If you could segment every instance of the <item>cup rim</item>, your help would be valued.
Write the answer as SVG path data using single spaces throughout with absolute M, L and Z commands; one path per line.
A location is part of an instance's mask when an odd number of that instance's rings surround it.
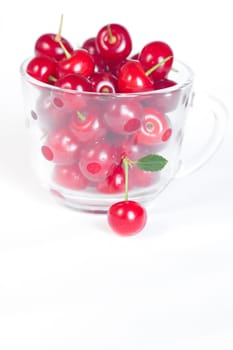
M 29 83 L 36 86 L 49 89 L 53 91 L 59 92 L 63 92 L 73 94 L 79 94 L 83 95 L 90 96 L 112 97 L 122 97 L 156 95 L 167 93 L 171 93 L 179 90 L 193 83 L 194 74 L 193 70 L 187 64 L 182 61 L 178 59 L 174 59 L 174 65 L 178 64 L 178 65 L 183 67 L 188 73 L 187 78 L 182 80 L 175 85 L 169 87 L 156 90 L 145 91 L 141 92 L 132 92 L 128 93 L 122 92 L 106 93 L 87 91 L 80 91 L 61 88 L 56 86 L 45 83 L 34 78 L 27 73 L 26 70 L 27 63 L 33 58 L 29 57 L 22 62 L 20 66 L 20 73 L 22 78 Z

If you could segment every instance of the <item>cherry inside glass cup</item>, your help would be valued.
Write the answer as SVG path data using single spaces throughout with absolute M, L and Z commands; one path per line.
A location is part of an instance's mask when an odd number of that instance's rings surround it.
M 150 204 L 154 199 L 169 183 L 173 179 L 181 174 L 183 141 L 186 131 L 186 125 L 193 99 L 193 72 L 187 65 L 177 60 L 173 64 L 174 69 L 169 73 L 169 79 L 177 83 L 172 86 L 147 92 L 135 93 L 106 93 L 82 92 L 64 89 L 38 81 L 26 73 L 27 59 L 21 66 L 21 76 L 31 143 L 30 152 L 40 183 L 60 201 L 66 205 L 80 210 L 98 212 L 108 210 L 109 206 L 124 198 L 125 178 L 122 159 L 126 157 L 133 163 L 129 170 L 129 199 L 138 201 L 143 204 Z M 223 105 L 215 99 L 208 97 L 206 101 L 207 108 L 212 116 L 215 129 L 211 132 L 207 130 L 207 143 L 197 160 L 190 160 L 188 167 L 182 173 L 193 171 L 205 163 L 215 151 L 223 138 L 226 115 L 226 111 Z M 145 171 L 133 166 L 134 161 L 150 154 L 158 154 L 165 158 L 168 162 L 162 170 L 157 172 Z M 195 142 L 199 143 L 198 129 Z M 203 128 L 200 121 L 199 127 Z

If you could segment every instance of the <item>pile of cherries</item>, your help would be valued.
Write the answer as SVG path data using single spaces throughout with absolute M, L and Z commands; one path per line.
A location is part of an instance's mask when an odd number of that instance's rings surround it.
M 35 56 L 27 63 L 26 73 L 43 84 L 38 84 L 40 93 L 31 114 L 45 135 L 41 148 L 41 152 L 45 160 L 53 163 L 53 181 L 58 185 L 71 190 L 83 190 L 88 188 L 105 194 L 124 193 L 126 186 L 126 176 L 123 164 L 125 159 L 132 163 L 145 156 L 151 154 L 169 140 L 172 130 L 166 113 L 175 108 L 178 97 L 175 92 L 172 96 L 164 94 L 150 94 L 151 91 L 173 86 L 177 83 L 167 78 L 173 63 L 173 52 L 169 45 L 160 41 L 149 42 L 138 54 L 132 56 L 132 40 L 126 28 L 119 24 L 108 24 L 101 28 L 94 37 L 86 40 L 80 48 L 74 49 L 70 42 L 61 35 L 61 24 L 58 34 L 46 33 L 37 39 L 34 49 Z M 146 216 L 145 211 L 139 203 L 127 200 L 118 203 L 123 203 L 123 217 L 122 210 L 110 208 L 108 215 L 110 225 L 115 231 L 126 235 L 138 232 L 145 226 Z M 134 165 L 127 175 L 127 191 L 137 187 L 144 187 L 153 184 L 159 177 L 158 172 L 148 171 Z

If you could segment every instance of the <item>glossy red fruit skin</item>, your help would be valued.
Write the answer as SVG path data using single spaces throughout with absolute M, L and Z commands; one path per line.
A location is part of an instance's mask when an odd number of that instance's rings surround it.
M 54 76 L 56 73 L 56 64 L 55 60 L 49 57 L 45 56 L 39 56 L 31 59 L 28 64 L 26 68 L 26 71 L 29 75 L 38 80 L 45 83 L 49 83 L 49 78 L 50 76 Z
M 92 55 L 94 62 L 95 66 L 94 68 L 94 72 L 106 72 L 106 67 L 105 63 L 101 57 L 100 55 Z
M 159 93 L 153 94 L 147 98 L 145 98 L 142 102 L 144 106 L 151 107 L 156 109 L 163 113 L 167 113 L 172 111 L 175 110 L 178 104 L 181 93 L 180 94 L 180 89 L 176 89 L 176 87 L 177 83 L 169 79 L 163 78 L 165 79 L 158 79 L 154 81 L 154 89 L 156 90 L 160 90 Z M 173 88 L 168 90 L 164 91 L 163 90 L 169 88 Z
M 77 110 L 73 112 L 69 119 L 68 127 L 71 131 L 77 138 L 81 142 L 92 142 L 97 141 L 103 138 L 106 133 L 106 129 L 105 127 L 100 109 L 96 106 L 91 104 L 87 104 L 86 108 L 82 110 Z
M 64 58 L 65 58 L 65 54 L 59 43 L 56 39 L 57 35 L 52 33 L 47 33 L 42 35 L 36 40 L 35 47 L 34 51 L 36 56 L 40 56 L 42 55 L 51 57 L 58 61 Z M 61 41 L 65 47 L 68 52 L 71 53 L 73 52 L 73 48 L 71 44 L 63 37 L 61 37 Z
M 42 93 L 36 101 L 35 112 L 38 117 L 38 121 L 41 128 L 43 130 L 46 132 L 50 132 L 55 129 L 63 126 L 67 123 L 69 115 L 63 111 L 56 108 L 52 102 L 51 96 L 47 90 L 45 95 Z
M 138 143 L 150 146 L 156 145 L 160 143 L 168 141 L 172 133 L 172 129 L 170 128 L 168 120 L 164 114 L 159 111 L 152 108 L 144 108 L 144 118 L 143 120 L 141 129 L 138 131 L 136 135 L 136 139 Z
M 154 172 L 146 171 L 142 170 L 135 166 L 130 170 L 129 177 L 129 181 L 131 181 L 133 185 L 133 186 L 140 187 L 147 187 L 153 184 L 159 180 L 160 176 L 159 172 Z
M 67 112 L 71 112 L 83 108 L 86 104 L 86 99 L 84 95 L 78 93 L 79 92 L 88 91 L 93 91 L 90 81 L 85 77 L 79 74 L 68 74 L 56 80 L 58 81 L 53 85 L 65 90 L 60 91 L 54 90 L 52 92 L 52 100 L 55 107 L 60 110 Z M 72 93 L 68 91 L 71 90 L 76 91 L 77 93 Z M 67 92 L 63 91 L 68 90 Z
M 125 27 L 119 24 L 112 23 L 101 28 L 97 34 L 96 39 L 96 46 L 98 51 L 105 61 L 120 61 L 126 58 L 130 53 L 132 49 L 132 41 L 128 31 Z M 114 39 L 111 42 L 110 33 L 109 35 L 110 30 Z
M 106 142 L 102 140 L 101 142 L 90 144 L 83 148 L 79 158 L 79 166 L 81 171 L 86 178 L 90 181 L 94 182 L 103 181 L 108 175 L 114 164 L 116 164 L 116 151 L 114 147 Z
M 126 139 L 123 141 L 121 143 L 118 147 L 119 155 L 120 153 L 120 158 L 122 159 L 125 157 L 133 161 L 135 161 L 140 158 L 152 153 L 154 153 L 151 151 L 151 147 L 145 146 L 147 145 L 137 143 L 136 137 L 131 137 L 127 139 Z
M 61 77 L 68 74 L 80 74 L 86 77 L 89 77 L 94 71 L 95 65 L 94 60 L 90 53 L 87 50 L 83 49 L 78 49 L 74 51 L 73 51 L 70 57 L 69 58 L 65 58 L 61 60 L 57 63 L 57 73 L 58 77 Z
M 170 59 L 159 67 L 153 72 L 149 76 L 155 80 L 156 79 L 162 79 L 166 77 L 169 72 L 171 68 L 173 63 L 173 52 L 170 46 L 164 42 L 160 41 L 153 41 L 144 46 L 140 53 L 138 58 L 142 65 L 145 71 L 149 71 L 148 70 L 156 65 L 166 58 L 170 56 L 172 56 L 172 58 Z
M 115 100 L 109 103 L 108 107 L 106 106 L 104 115 L 104 119 L 109 129 L 110 130 L 120 135 L 130 135 L 136 132 L 141 127 L 141 123 L 143 116 L 143 109 L 140 103 L 136 101 L 132 100 L 123 101 L 115 99 Z
M 83 42 L 82 48 L 86 50 L 90 53 L 94 60 L 95 66 L 94 71 L 97 72 L 104 72 L 106 71 L 105 67 L 105 63 L 98 51 L 96 45 L 96 38 L 94 37 L 92 37 Z
M 133 61 L 129 61 L 122 65 L 119 71 L 118 78 L 118 87 L 120 92 L 128 93 L 137 92 L 151 91 L 154 89 L 153 84 L 153 83 L 150 78 L 146 76 L 145 72 L 140 62 L 135 60 L 131 60 Z
M 178 84 L 175 81 L 165 78 L 162 79 L 158 79 L 154 80 L 154 88 L 155 90 L 159 90 L 175 86 Z
M 90 78 L 90 81 L 92 85 L 93 91 L 100 93 L 113 93 L 118 92 L 118 84 L 117 77 L 112 74 L 109 72 L 96 72 L 95 74 L 94 72 Z
M 139 56 L 139 53 L 138 52 L 136 53 L 131 56 L 130 57 L 131 60 L 138 60 Z
M 74 190 L 82 190 L 84 189 L 88 186 L 89 182 L 83 175 L 80 170 L 78 166 L 79 165 L 73 164 L 71 165 L 56 165 L 53 171 L 53 179 L 55 183 L 66 188 Z
M 86 50 L 92 55 L 99 55 L 99 53 L 96 46 L 96 39 L 95 37 L 91 37 L 87 39 L 83 42 L 82 47 L 82 48 Z
M 126 200 L 128 201 L 123 201 L 115 203 L 109 209 L 107 215 L 108 222 L 110 227 L 117 233 L 123 236 L 130 236 L 135 234 L 141 231 L 144 227 L 146 223 L 147 217 L 146 211 L 138 202 L 130 200 Z
M 132 136 L 128 136 L 117 134 L 113 132 L 110 129 L 109 131 L 106 125 L 107 131 L 107 132 L 105 136 L 105 140 L 110 144 L 115 147 L 115 148 L 117 151 L 117 163 L 121 163 L 122 161 L 122 156 L 120 152 L 120 150 L 121 144 L 125 142 L 126 139 L 127 141 L 129 137 L 131 139 Z
M 80 145 L 74 136 L 68 128 L 64 127 L 65 128 L 60 128 L 55 130 L 49 134 L 44 145 L 41 148 L 42 154 L 46 160 L 51 161 L 57 164 L 71 164 L 77 161 L 80 150 Z
M 63 89 L 66 89 L 78 91 L 93 91 L 90 81 L 84 76 L 80 74 L 74 74 L 70 73 L 60 78 L 55 82 L 54 86 L 59 87 Z
M 105 66 L 107 71 L 114 75 L 114 76 L 118 77 L 120 69 L 123 65 L 124 64 L 130 60 L 126 59 L 123 59 L 125 60 L 118 61 L 106 62 Z
M 117 165 L 114 164 L 107 177 L 102 181 L 101 182 L 97 182 L 96 187 L 97 191 L 102 193 L 109 194 L 119 193 L 123 193 L 125 189 L 125 173 L 123 168 L 121 164 L 117 164 Z

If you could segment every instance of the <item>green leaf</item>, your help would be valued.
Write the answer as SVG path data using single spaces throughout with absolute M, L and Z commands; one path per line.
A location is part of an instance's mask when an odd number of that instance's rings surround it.
M 155 154 L 151 154 L 138 159 L 135 163 L 135 165 L 140 169 L 146 171 L 158 171 L 164 168 L 168 161 L 163 157 L 159 155 Z

